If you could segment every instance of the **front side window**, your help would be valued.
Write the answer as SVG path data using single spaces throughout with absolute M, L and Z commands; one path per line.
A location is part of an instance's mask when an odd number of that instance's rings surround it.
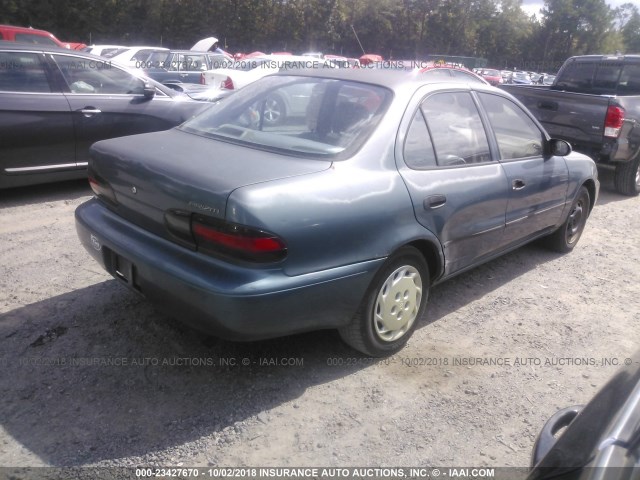
M 502 159 L 506 160 L 539 156 L 543 155 L 543 134 L 533 121 L 520 107 L 510 100 L 501 96 L 483 93 L 478 93 L 496 137 Z
M 81 94 L 104 94 L 143 95 L 144 82 L 140 79 L 123 70 L 119 69 L 110 62 L 64 55 L 53 55 L 69 87 L 70 93 Z
M 482 163 L 491 161 L 491 157 L 487 137 L 479 113 L 469 92 L 444 92 L 429 96 L 420 106 L 427 121 L 436 153 L 437 162 L 438 166 L 449 166 Z
M 378 123 L 390 100 L 392 94 L 384 88 L 355 82 L 306 77 L 286 76 L 275 76 L 262 79 L 249 85 L 227 99 L 218 106 L 205 112 L 179 127 L 185 131 L 218 139 L 266 149 L 312 156 L 333 156 L 357 149 L 365 140 Z
M 44 66 L 39 55 L 35 53 L 11 52 L 0 52 L 0 91 L 7 92 L 19 92 L 42 93 L 51 92 L 50 85 L 47 78 Z

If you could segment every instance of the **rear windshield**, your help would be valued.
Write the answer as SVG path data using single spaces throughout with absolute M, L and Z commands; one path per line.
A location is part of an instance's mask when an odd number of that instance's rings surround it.
M 579 61 L 573 62 L 564 68 L 556 83 L 555 88 L 565 90 L 603 95 L 640 95 L 640 82 L 637 77 L 640 72 L 640 63 L 631 63 L 618 60 L 609 60 L 607 61 Z
M 382 87 L 362 83 L 312 77 L 270 76 L 253 83 L 231 96 L 219 105 L 208 110 L 179 127 L 185 131 L 217 139 L 278 152 L 313 157 L 339 156 L 344 159 L 361 146 L 379 122 L 389 103 L 392 95 L 390 91 Z

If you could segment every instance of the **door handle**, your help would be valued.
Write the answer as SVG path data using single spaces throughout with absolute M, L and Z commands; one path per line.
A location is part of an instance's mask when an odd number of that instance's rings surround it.
M 517 179 L 512 181 L 512 189 L 517 191 L 522 189 L 525 188 L 526 184 L 523 179 Z
M 81 113 L 86 117 L 89 118 L 93 116 L 94 115 L 101 113 L 101 110 L 97 109 L 94 107 L 86 107 L 78 111 Z
M 423 202 L 423 207 L 425 210 L 434 209 L 444 206 L 446 202 L 446 196 L 441 194 L 435 194 L 437 195 L 432 195 L 425 198 Z

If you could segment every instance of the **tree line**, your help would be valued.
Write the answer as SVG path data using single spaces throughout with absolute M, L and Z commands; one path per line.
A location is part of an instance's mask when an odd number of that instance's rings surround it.
M 231 52 L 317 51 L 359 57 L 363 52 L 380 54 L 387 59 L 421 59 L 433 54 L 483 57 L 494 67 L 552 70 L 571 55 L 598 53 L 640 53 L 640 11 L 632 2 L 613 9 L 602 0 L 546 0 L 540 13 L 531 17 L 523 11 L 520 0 L 38 0 L 0 0 L 0 23 L 38 28 L 50 31 L 62 40 L 91 44 L 160 45 L 172 48 L 188 48 L 201 38 L 215 36 L 220 39 L 222 47 Z

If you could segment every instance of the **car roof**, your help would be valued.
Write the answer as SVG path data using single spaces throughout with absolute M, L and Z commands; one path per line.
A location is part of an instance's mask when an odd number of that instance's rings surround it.
M 366 68 L 340 69 L 304 69 L 296 70 L 295 73 L 290 70 L 273 74 L 280 76 L 296 76 L 315 77 L 349 81 L 353 81 L 377 85 L 385 87 L 395 91 L 399 91 L 408 86 L 416 87 L 425 84 L 447 83 L 453 85 L 473 85 L 473 89 L 487 89 L 491 91 L 496 91 L 496 89 L 485 83 L 467 82 L 453 78 L 449 79 L 432 79 L 426 78 L 417 71 L 410 71 L 393 69 L 375 68 Z
M 10 25 L 6 25 L 2 24 L 1 26 L 0 24 L 0 29 L 5 30 L 11 30 L 21 32 L 28 32 L 41 34 L 48 35 L 52 35 L 51 33 L 45 30 L 37 29 L 29 27 L 14 26 Z
M 197 51 L 185 49 L 175 50 L 171 49 L 170 52 L 173 53 L 185 54 L 190 55 L 205 54 L 217 56 L 223 56 L 225 55 L 217 52 L 209 51 Z
M 84 55 L 90 55 L 85 52 L 81 52 L 77 50 L 71 50 L 66 48 L 54 46 L 48 46 L 41 44 L 34 44 L 28 43 L 28 44 L 10 41 L 0 40 L 0 46 L 3 50 L 26 51 L 30 51 L 53 52 L 58 53 L 62 51 L 65 52 L 78 52 Z M 95 57 L 103 60 L 105 59 L 99 57 Z

